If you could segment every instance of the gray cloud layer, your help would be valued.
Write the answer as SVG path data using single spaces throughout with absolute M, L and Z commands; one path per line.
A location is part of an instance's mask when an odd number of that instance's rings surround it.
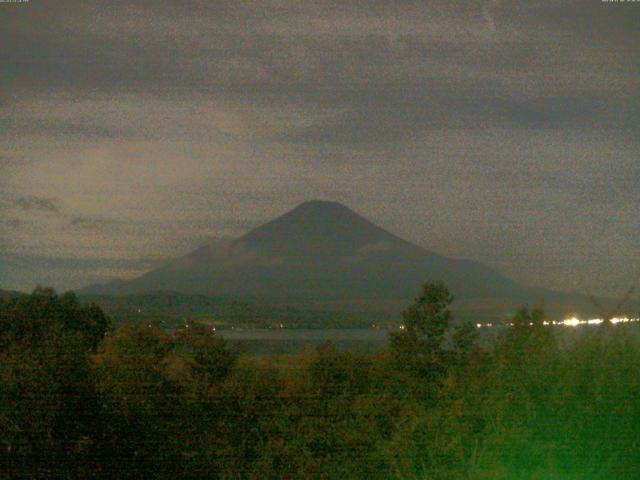
M 2 230 L 0 245 L 5 255 L 67 259 L 57 287 L 76 286 L 93 274 L 94 262 L 110 258 L 123 275 L 141 271 L 140 257 L 164 258 L 187 250 L 209 235 L 237 234 L 311 197 L 340 200 L 399 234 L 442 253 L 481 260 L 525 282 L 560 288 L 615 293 L 632 281 L 639 258 L 637 245 L 640 168 L 638 142 L 640 121 L 638 5 L 575 1 L 391 2 L 266 0 L 268 1 L 140 2 L 127 6 L 110 2 L 35 2 L 0 5 L 0 189 L 7 199 L 32 199 L 21 205 L 0 199 Z M 3 270 L 6 286 L 26 289 L 41 280 L 43 262 L 14 262 Z M 69 259 L 78 259 L 73 271 Z

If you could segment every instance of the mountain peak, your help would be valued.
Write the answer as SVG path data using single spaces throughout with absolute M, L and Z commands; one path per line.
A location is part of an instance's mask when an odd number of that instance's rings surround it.
M 309 221 L 334 221 L 338 218 L 348 219 L 355 221 L 362 217 L 345 205 L 338 202 L 325 200 L 310 200 L 300 204 L 282 216 L 290 220 L 294 218 L 305 218 Z
M 280 257 L 335 258 L 353 255 L 362 247 L 384 241 L 395 241 L 400 239 L 370 222 L 343 204 L 334 201 L 312 200 L 303 203 L 279 217 L 251 231 L 241 238 L 240 242 L 251 250 L 267 256 Z
M 324 211 L 328 212 L 333 211 L 344 211 L 353 212 L 352 210 L 343 204 L 335 201 L 323 200 L 311 200 L 301 203 L 291 211 Z

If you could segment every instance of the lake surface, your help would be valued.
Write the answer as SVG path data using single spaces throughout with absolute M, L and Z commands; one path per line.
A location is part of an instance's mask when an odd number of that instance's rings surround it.
M 299 354 L 315 348 L 320 345 L 330 342 L 334 344 L 338 350 L 347 350 L 357 352 L 373 352 L 378 351 L 386 347 L 388 330 L 359 328 L 361 329 L 262 329 L 240 331 L 236 330 L 225 330 L 218 333 L 233 345 L 237 345 L 248 353 L 259 355 L 278 354 Z
M 299 354 L 313 349 L 328 342 L 333 343 L 338 350 L 368 353 L 380 351 L 388 345 L 388 335 L 392 330 L 365 328 L 356 328 L 352 329 L 267 329 L 245 330 L 225 330 L 217 332 L 232 345 L 238 346 L 247 353 L 257 355 Z M 583 335 L 598 332 L 600 325 L 582 325 L 577 327 L 555 326 L 549 326 L 557 336 L 561 345 L 567 345 Z M 500 335 L 504 327 L 498 326 L 491 328 L 481 328 L 478 332 L 478 340 L 480 345 L 489 345 Z M 611 332 L 631 336 L 640 337 L 640 319 L 633 322 L 614 326 Z

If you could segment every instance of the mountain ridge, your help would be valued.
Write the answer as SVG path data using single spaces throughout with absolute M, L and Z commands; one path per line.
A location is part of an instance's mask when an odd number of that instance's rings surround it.
M 84 288 L 81 293 L 128 294 L 169 289 L 180 293 L 265 298 L 307 298 L 317 300 L 384 298 L 411 298 L 425 281 L 445 281 L 456 295 L 470 298 L 515 296 L 526 300 L 531 292 L 491 268 L 471 260 L 448 258 L 409 242 L 373 223 L 341 203 L 323 200 L 305 202 L 237 238 L 202 247 L 132 280 L 117 280 L 106 285 Z

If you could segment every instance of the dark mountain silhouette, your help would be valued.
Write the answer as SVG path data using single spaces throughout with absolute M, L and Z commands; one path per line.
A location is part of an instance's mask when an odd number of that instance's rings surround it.
M 325 301 L 368 299 L 382 300 L 412 298 L 425 281 L 444 281 L 456 297 L 464 299 L 510 299 L 516 301 L 536 300 L 543 291 L 524 288 L 490 268 L 473 261 L 447 258 L 406 241 L 375 225 L 342 204 L 325 201 L 310 201 L 238 238 L 215 242 L 132 280 L 118 280 L 105 285 L 88 287 L 82 293 L 105 294 L 131 294 L 159 291 L 173 291 L 181 293 L 285 300 L 290 299 Z

